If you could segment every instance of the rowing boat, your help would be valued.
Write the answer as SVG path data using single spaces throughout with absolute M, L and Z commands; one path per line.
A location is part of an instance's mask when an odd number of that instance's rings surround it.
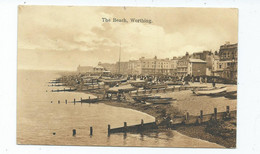
M 219 95 L 224 93 L 228 90 L 227 89 L 226 87 L 215 87 L 211 88 L 205 88 L 195 89 L 193 92 L 194 94 L 199 95 L 214 95 L 212 96 L 216 95 Z

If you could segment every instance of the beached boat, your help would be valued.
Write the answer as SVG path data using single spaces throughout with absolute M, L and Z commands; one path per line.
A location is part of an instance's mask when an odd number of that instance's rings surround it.
M 227 89 L 226 87 L 213 87 L 211 88 L 202 88 L 193 90 L 193 93 L 197 95 L 212 95 L 212 96 L 216 95 L 220 95 L 225 94 L 225 93 Z
M 117 87 L 113 87 L 108 89 L 107 92 L 110 93 L 121 93 L 125 92 L 134 91 L 138 89 L 134 87 L 129 84 L 125 85 L 121 85 Z
M 132 86 L 137 87 L 144 87 L 147 83 L 147 81 L 143 80 L 137 80 L 135 81 L 131 81 L 129 82 Z
M 151 84 L 150 85 L 146 85 L 145 84 L 144 89 L 154 89 L 167 88 L 167 84 Z
M 237 91 L 229 91 L 231 92 L 226 92 L 225 97 L 231 99 L 237 99 Z

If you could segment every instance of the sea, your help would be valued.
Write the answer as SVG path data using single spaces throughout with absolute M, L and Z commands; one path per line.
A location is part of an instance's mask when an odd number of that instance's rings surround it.
M 96 96 L 90 94 L 75 92 L 51 92 L 51 90 L 62 89 L 65 87 L 52 87 L 48 82 L 61 76 L 61 72 L 57 71 L 22 70 L 18 70 L 17 85 L 17 144 L 42 145 L 49 145 L 102 146 L 123 146 L 146 147 L 200 147 L 223 148 L 220 145 L 203 140 L 186 136 L 174 130 L 168 130 L 156 132 L 151 132 L 143 134 L 127 133 L 128 134 L 118 133 L 108 135 L 107 130 L 108 124 L 110 124 L 111 128 L 122 127 L 125 121 L 129 125 L 140 124 L 142 118 L 146 122 L 151 122 L 156 121 L 154 117 L 144 113 L 135 110 L 124 108 L 111 106 L 101 103 L 95 104 L 79 103 L 73 104 L 74 97 L 77 100 Z M 93 134 L 90 136 L 90 127 L 93 127 Z M 76 135 L 73 137 L 73 129 L 76 129 Z M 181 104 L 180 107 L 188 105 Z M 68 102 L 66 105 L 65 101 L 66 99 Z

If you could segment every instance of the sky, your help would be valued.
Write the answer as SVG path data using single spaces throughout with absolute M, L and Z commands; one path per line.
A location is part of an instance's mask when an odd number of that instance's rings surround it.
M 135 60 L 141 57 L 151 58 L 155 56 L 159 58 L 171 58 L 174 56 L 181 56 L 188 52 L 191 54 L 194 52 L 200 52 L 204 50 L 210 50 L 215 51 L 228 40 L 231 43 L 237 43 L 238 39 L 238 10 L 229 8 L 172 8 L 138 7 L 99 7 L 71 6 L 19 6 L 18 11 L 18 69 L 49 70 L 76 70 L 78 65 L 85 66 L 96 66 L 98 62 L 115 63 L 119 58 L 119 52 L 121 47 L 121 61 Z M 129 23 L 115 22 L 103 22 L 101 18 L 120 19 L 125 18 Z M 144 19 L 149 19 L 153 23 L 139 23 L 131 22 L 129 18 Z

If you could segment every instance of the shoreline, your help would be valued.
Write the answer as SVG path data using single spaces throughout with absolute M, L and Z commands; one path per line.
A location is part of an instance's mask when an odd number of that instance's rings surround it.
M 191 124 L 189 125 L 182 125 L 176 126 L 171 130 L 175 130 L 178 132 L 182 134 L 190 137 L 199 139 L 218 144 L 225 147 L 226 148 L 236 148 L 236 138 L 235 134 L 234 136 L 230 135 L 230 133 L 226 132 L 227 133 L 229 137 L 220 136 L 216 136 L 220 134 L 215 134 L 206 130 L 212 122 L 208 122 L 200 125 Z M 136 110 L 150 115 L 156 118 L 160 118 L 161 114 L 156 112 L 151 109 L 138 106 L 130 105 L 132 103 L 124 102 L 114 102 L 116 101 L 106 102 L 102 101 L 101 103 L 103 103 L 107 105 L 115 106 L 116 107 L 121 107 Z M 216 123 L 218 124 L 214 124 L 210 127 L 214 127 L 224 121 L 220 121 Z M 225 128 L 219 127 L 221 128 L 217 128 L 218 131 L 225 131 Z M 230 124 L 230 121 L 226 121 L 224 122 Z M 237 119 L 230 119 L 234 121 Z M 236 129 L 234 130 L 236 135 Z M 160 129 L 157 130 L 160 131 Z
M 225 147 L 226 148 L 235 148 L 236 146 L 236 121 L 235 123 L 231 133 L 230 132 L 226 132 L 226 129 L 222 126 L 221 126 L 216 129 L 215 127 L 222 123 L 223 123 L 223 121 L 218 121 L 217 123 L 213 124 L 211 122 L 207 122 L 200 125 L 193 124 L 185 125 L 179 125 L 171 129 L 174 130 L 182 134 L 190 137 L 199 139 L 218 144 Z M 186 113 L 185 112 L 173 107 L 169 105 L 157 105 L 152 107 L 146 104 L 134 103 L 130 101 L 124 100 L 126 101 L 107 100 L 103 100 L 99 102 L 104 104 L 117 107 L 121 107 L 135 110 L 141 112 L 145 113 L 154 117 L 156 120 L 161 122 L 165 116 L 168 116 L 173 118 L 175 116 L 182 116 Z M 79 90 L 74 91 L 77 92 L 81 92 L 86 94 L 90 94 L 100 98 L 102 98 L 103 95 L 101 91 L 97 90 L 97 91 L 90 92 Z M 218 134 L 214 134 L 214 131 L 220 132 L 220 133 L 223 131 L 227 134 L 222 135 Z M 229 124 L 230 126 L 230 121 L 224 121 Z M 213 127 L 215 130 L 210 131 Z M 158 129 L 158 131 L 163 131 L 159 129 Z

